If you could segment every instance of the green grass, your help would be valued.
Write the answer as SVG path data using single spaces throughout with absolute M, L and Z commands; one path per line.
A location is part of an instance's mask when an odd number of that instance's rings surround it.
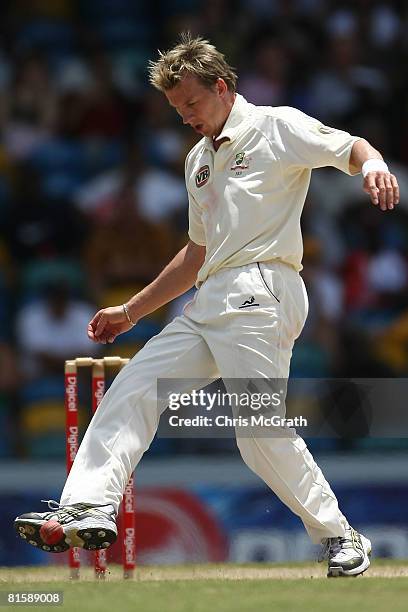
M 47 606 L 46 610 L 60 609 L 66 612 L 98 611 L 125 612 L 129 611 L 154 612 L 280 612 L 297 610 L 319 612 L 353 611 L 366 612 L 406 612 L 408 608 L 408 563 L 375 560 L 372 569 L 362 577 L 342 579 L 326 579 L 324 565 L 299 564 L 281 565 L 270 564 L 248 565 L 208 565 L 164 567 L 144 567 L 137 570 L 134 580 L 122 581 L 120 568 L 112 567 L 106 581 L 95 581 L 91 568 L 83 568 L 81 581 L 70 581 L 67 577 L 67 569 L 51 567 L 31 568 L 0 568 L 0 590 L 51 591 L 61 590 L 64 594 L 64 606 L 56 608 Z M 18 606 L 10 607 L 0 606 L 0 610 L 15 610 Z

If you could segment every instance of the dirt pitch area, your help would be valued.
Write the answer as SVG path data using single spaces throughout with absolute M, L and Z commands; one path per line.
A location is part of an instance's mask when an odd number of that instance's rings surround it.
M 275 564 L 240 565 L 239 564 L 171 566 L 146 566 L 135 569 L 134 580 L 140 582 L 152 581 L 157 582 L 163 581 L 226 580 L 279 580 L 320 579 L 326 577 L 326 568 L 325 563 L 295 563 L 287 565 Z M 67 567 L 42 566 L 40 567 L 24 567 L 0 568 L 0 584 L 9 584 L 65 581 L 70 582 Z M 364 575 L 364 579 L 408 577 L 408 561 L 374 560 L 370 568 Z M 106 579 L 114 582 L 122 580 L 122 567 L 114 565 L 109 567 Z M 81 570 L 81 581 L 91 581 L 95 580 L 92 568 L 84 566 Z

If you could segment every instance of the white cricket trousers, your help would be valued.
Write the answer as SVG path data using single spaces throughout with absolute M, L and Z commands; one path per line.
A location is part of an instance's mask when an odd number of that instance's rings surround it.
M 61 496 L 61 505 L 83 502 L 112 505 L 117 511 L 130 476 L 155 435 L 161 413 L 167 408 L 167 402 L 157 400 L 157 378 L 181 379 L 176 390 L 181 393 L 193 391 L 194 379 L 288 378 L 293 342 L 299 336 L 307 316 L 308 304 L 304 283 L 298 273 L 288 265 L 274 261 L 260 264 L 256 263 L 236 268 L 224 268 L 212 275 L 203 283 L 192 301 L 185 306 L 183 315 L 176 318 L 146 344 L 118 374 L 102 401 L 85 434 Z M 337 499 L 302 439 L 296 434 L 292 437 L 241 437 L 236 440 L 244 461 L 302 521 L 313 543 L 319 543 L 325 537 L 343 536 L 348 523 L 339 509 Z

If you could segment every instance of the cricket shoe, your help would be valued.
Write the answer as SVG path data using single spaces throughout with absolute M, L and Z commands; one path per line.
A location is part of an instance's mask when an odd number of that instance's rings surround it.
M 318 560 L 321 561 L 328 558 L 328 570 L 327 577 L 336 577 L 357 576 L 367 570 L 370 565 L 371 545 L 370 540 L 350 527 L 346 529 L 344 537 L 327 538 L 322 542 L 323 548 Z
M 41 500 L 47 502 L 50 511 L 42 513 L 27 513 L 17 517 L 14 522 L 15 528 L 19 535 L 30 544 L 44 551 L 57 553 L 66 551 L 71 547 L 79 547 L 89 550 L 107 549 L 117 538 L 117 529 L 114 510 L 111 505 L 98 506 L 94 504 L 84 503 L 62 506 L 54 500 Z

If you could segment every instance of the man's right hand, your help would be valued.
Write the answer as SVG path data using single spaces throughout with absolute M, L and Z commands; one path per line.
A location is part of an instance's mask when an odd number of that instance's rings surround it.
M 104 344 L 109 343 L 113 343 L 117 336 L 122 333 L 129 331 L 132 327 L 127 318 L 122 305 L 100 309 L 88 324 L 87 334 L 90 339 L 95 342 Z
M 193 286 L 197 278 L 197 274 L 205 259 L 206 248 L 189 240 L 187 244 L 181 249 L 159 275 L 159 276 L 127 302 L 127 306 L 131 309 L 131 318 L 135 325 L 141 319 L 182 294 Z M 119 334 L 129 331 L 133 327 L 127 318 L 122 305 L 118 306 L 105 308 L 98 311 L 88 325 L 88 336 L 92 341 L 103 344 L 112 343 Z

